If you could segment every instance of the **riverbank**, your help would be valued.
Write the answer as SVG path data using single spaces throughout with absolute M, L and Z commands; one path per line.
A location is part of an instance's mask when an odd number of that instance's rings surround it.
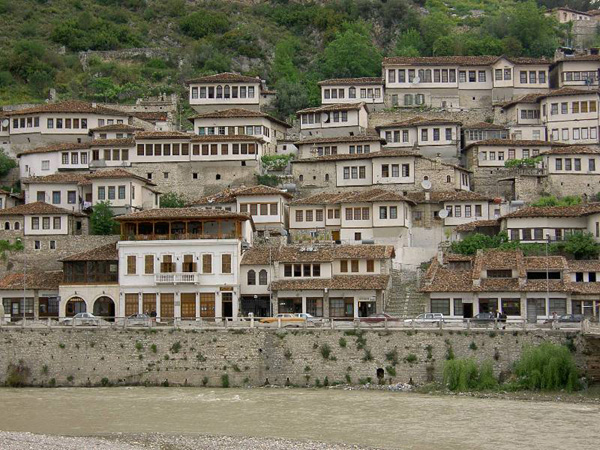
M 373 450 L 376 448 L 351 445 L 345 445 L 308 441 L 303 441 L 284 439 L 202 435 L 170 435 L 157 433 L 145 434 L 113 434 L 105 436 L 91 436 L 71 437 L 0 431 L 0 447 L 4 450 L 30 450 L 34 449 L 55 450 L 139 450 L 143 449 L 212 450 L 288 450 L 292 448 L 296 450 Z

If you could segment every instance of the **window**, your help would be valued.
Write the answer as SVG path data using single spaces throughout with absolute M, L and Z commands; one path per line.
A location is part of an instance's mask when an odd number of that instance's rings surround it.
M 56 241 L 54 240 L 50 240 L 49 243 L 49 249 L 51 250 L 55 250 L 56 248 Z
M 145 255 L 144 258 L 144 274 L 149 275 L 154 274 L 154 255 Z
M 221 257 L 221 262 L 222 266 L 221 269 L 221 273 L 226 274 L 231 274 L 232 272 L 232 255 L 230 254 L 222 254 Z
M 523 84 L 527 84 L 527 72 L 525 71 L 520 71 L 520 83 Z
M 207 274 L 213 273 L 212 272 L 212 255 L 210 254 L 203 254 L 202 257 L 202 273 Z
M 256 272 L 253 270 L 249 270 L 247 274 L 247 284 L 252 286 L 255 285 L 256 285 Z
M 462 213 L 462 207 L 460 205 L 456 205 L 454 208 L 454 217 L 461 217 Z
M 445 131 L 445 139 L 448 141 L 452 140 L 452 129 L 450 128 L 446 128 Z
M 572 170 L 572 162 L 570 158 L 566 158 L 564 161 L 565 164 L 564 165 L 565 170 L 569 171 Z
M 594 172 L 596 169 L 595 159 L 589 159 L 588 162 L 588 169 L 590 172 Z
M 62 229 L 61 228 L 61 224 L 62 222 L 61 217 L 54 217 L 53 220 L 53 229 L 58 230 Z
M 581 159 L 577 158 L 575 158 L 574 161 L 574 170 L 577 171 L 581 171 Z
M 366 265 L 366 271 L 370 273 L 372 273 L 375 271 L 374 264 L 374 260 L 367 260 Z
M 446 316 L 450 316 L 450 299 L 431 299 L 431 312 L 434 313 L 440 313 Z
M 478 81 L 481 82 L 486 82 L 486 72 L 484 71 L 479 71 L 478 74 Z
M 116 195 L 116 191 L 115 186 L 109 186 L 108 189 L 108 199 L 110 200 L 114 200 Z
M 126 186 L 122 185 L 120 186 L 118 186 L 118 197 L 120 200 L 124 200 L 125 199 L 126 191 Z
M 52 194 L 52 203 L 56 205 L 61 203 L 61 192 L 59 191 L 53 191 Z
M 303 222 L 303 211 L 301 210 L 297 210 L 296 213 L 296 222 Z
M 135 275 L 136 273 L 136 256 L 134 255 L 131 255 L 127 256 L 127 274 L 130 275 Z
M 76 191 L 68 191 L 67 194 L 67 203 L 70 204 L 75 204 L 76 202 Z
M 265 269 L 261 269 L 259 273 L 259 285 L 267 285 L 268 281 L 267 271 Z
M 38 230 L 39 228 L 39 217 L 32 217 L 31 220 L 31 228 L 34 230 Z
M 561 158 L 557 158 L 555 161 L 555 170 L 562 170 L 563 166 L 562 164 L 562 160 Z
M 388 210 L 386 206 L 380 206 L 379 211 L 379 218 L 382 219 L 387 219 L 387 212 Z
M 392 219 L 397 219 L 397 206 L 390 206 L 389 211 L 389 218 Z
M 340 263 L 340 272 L 345 273 L 349 272 L 348 271 L 348 261 L 346 260 L 341 260 Z
M 101 186 L 99 186 L 98 189 L 98 200 L 105 200 L 105 187 Z
M 358 273 L 359 271 L 359 260 L 351 260 L 351 269 L 352 273 Z
M 568 114 L 568 104 L 567 102 L 563 102 L 562 104 L 561 102 L 561 114 Z
M 502 76 L 502 69 L 495 69 L 495 80 L 497 81 L 501 81 L 503 79 Z

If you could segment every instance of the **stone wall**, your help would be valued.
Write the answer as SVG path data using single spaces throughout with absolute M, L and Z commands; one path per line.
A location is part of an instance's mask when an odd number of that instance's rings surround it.
M 494 115 L 492 108 L 485 108 L 460 111 L 450 111 L 432 108 L 400 108 L 375 112 L 369 114 L 369 127 L 372 128 L 394 122 L 404 121 L 418 116 L 421 117 L 436 119 L 447 119 L 460 121 L 465 125 L 477 123 L 493 119 Z
M 576 361 L 585 370 L 586 340 L 579 334 L 567 334 L 560 332 L 511 332 L 502 331 L 458 332 L 434 330 L 368 331 L 361 333 L 338 330 L 239 330 L 207 331 L 187 330 L 57 329 L 25 329 L 0 327 L 0 384 L 4 383 L 9 365 L 21 361 L 30 371 L 28 383 L 35 385 L 81 386 L 107 384 L 161 384 L 203 386 L 221 386 L 225 376 L 231 386 L 275 384 L 310 385 L 339 382 L 356 384 L 369 381 L 377 382 L 377 369 L 385 370 L 385 382 L 422 382 L 441 379 L 444 362 L 450 349 L 456 357 L 472 357 L 480 361 L 492 361 L 496 375 L 505 376 L 514 361 L 518 359 L 524 346 L 549 341 L 563 344 L 569 338 L 576 349 Z

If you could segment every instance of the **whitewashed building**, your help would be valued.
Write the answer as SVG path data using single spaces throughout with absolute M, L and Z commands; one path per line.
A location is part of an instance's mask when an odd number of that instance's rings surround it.
M 296 114 L 300 121 L 300 132 L 302 137 L 325 137 L 352 136 L 366 133 L 368 126 L 368 112 L 365 101 L 357 103 L 345 103 L 327 104 L 317 107 L 306 108 L 298 111 Z
M 367 133 L 350 136 L 324 137 L 311 137 L 294 142 L 298 149 L 298 159 L 312 158 L 318 156 L 337 155 L 367 154 L 380 151 L 382 146 L 386 144 L 386 140 L 374 134 Z
M 323 80 L 318 83 L 321 89 L 321 102 L 324 106 L 326 104 L 349 103 L 365 103 L 369 111 L 376 111 L 384 108 L 384 86 L 383 79 L 379 77 L 364 77 L 360 78 L 347 78 Z

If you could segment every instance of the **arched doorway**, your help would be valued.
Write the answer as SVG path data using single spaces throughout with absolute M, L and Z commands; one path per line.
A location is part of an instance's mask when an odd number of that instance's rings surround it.
M 87 307 L 85 301 L 80 297 L 73 297 L 67 301 L 66 306 L 66 317 L 72 317 L 79 313 L 87 312 Z
M 98 317 L 104 317 L 108 320 L 113 321 L 115 316 L 115 306 L 114 302 L 110 297 L 106 296 L 101 296 L 95 300 L 93 308 L 93 314 Z

